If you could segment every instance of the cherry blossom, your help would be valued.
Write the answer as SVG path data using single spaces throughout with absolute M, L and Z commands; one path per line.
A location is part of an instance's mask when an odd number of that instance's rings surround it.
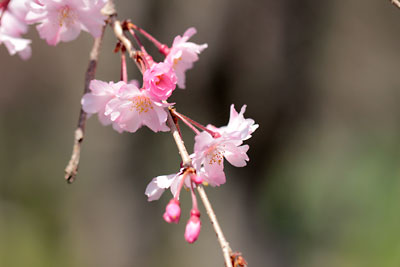
M 151 98 L 155 101 L 160 102 L 168 99 L 171 95 L 173 91 L 176 87 L 177 79 L 174 71 L 172 67 L 169 63 L 165 63 L 161 63 L 153 64 L 150 68 L 145 71 L 143 75 L 143 86 L 148 92 Z
M 230 111 L 230 118 L 227 126 L 222 127 L 216 130 L 223 135 L 229 135 L 235 139 L 246 140 L 251 138 L 251 134 L 260 126 L 254 122 L 254 120 L 249 118 L 245 119 L 243 115 L 246 109 L 246 105 L 242 106 L 240 113 L 236 111 L 232 103 Z
M 185 88 L 185 72 L 193 67 L 193 63 L 198 60 L 198 55 L 209 46 L 206 44 L 199 45 L 192 42 L 188 42 L 188 39 L 192 37 L 196 32 L 195 28 L 191 27 L 184 32 L 183 36 L 176 36 L 170 49 L 165 61 L 172 65 L 175 71 L 177 78 L 177 83 L 180 88 Z
M 66 42 L 71 41 L 77 38 L 81 30 L 87 31 L 95 37 L 100 37 L 102 27 L 105 23 L 106 16 L 101 13 L 101 10 L 107 2 L 103 0 L 37 0 L 30 2 L 28 14 L 26 16 L 26 21 L 31 24 L 38 22 L 37 29 L 41 38 L 46 40 L 49 45 L 55 46 L 61 41 Z
M 18 53 L 21 58 L 25 60 L 31 57 L 31 48 L 30 46 L 31 40 L 27 39 L 21 38 L 21 35 L 27 33 L 28 27 L 24 20 L 25 16 L 28 11 L 26 6 L 27 0 L 15 0 L 11 1 L 6 1 L 1 3 L 0 8 L 0 44 L 4 43 L 10 54 L 11 55 Z
M 98 117 L 100 121 L 103 125 L 108 125 L 112 123 L 110 117 L 105 115 L 105 111 L 106 105 L 109 101 L 117 96 L 117 94 L 121 87 L 125 85 L 124 81 L 116 83 L 112 82 L 107 83 L 99 80 L 92 80 L 89 85 L 91 92 L 84 95 L 81 101 L 82 107 L 85 112 L 89 114 L 93 114 L 98 113 Z
M 178 199 L 179 199 L 179 195 L 177 195 L 179 185 L 182 180 L 183 176 L 183 169 L 181 169 L 178 173 L 174 174 L 157 176 L 158 177 L 153 178 L 151 182 L 148 185 L 145 191 L 146 196 L 148 197 L 148 201 L 158 200 L 166 189 L 170 188 L 172 195 Z M 185 177 L 186 180 L 184 182 L 188 188 L 190 185 L 190 179 L 189 177 Z
M 124 84 L 120 89 L 116 97 L 112 99 L 106 104 L 105 113 L 106 116 L 110 116 L 114 129 L 120 132 L 126 131 L 134 133 L 143 125 L 145 125 L 155 132 L 162 131 L 169 131 L 169 129 L 166 125 L 167 116 L 167 112 L 164 108 L 169 106 L 166 104 L 156 102 L 151 99 L 147 90 L 139 90 L 138 87 L 133 84 Z
M 249 159 L 247 153 L 249 146 L 247 145 L 242 145 L 244 140 L 250 138 L 252 133 L 257 129 L 258 125 L 254 123 L 254 120 L 244 118 L 243 114 L 245 110 L 245 106 L 243 106 L 240 113 L 237 113 L 232 104 L 231 109 L 231 116 L 228 125 L 217 129 L 215 126 L 208 125 L 207 129 L 219 133 L 213 137 L 209 132 L 205 131 L 200 133 L 195 137 L 194 154 L 191 155 L 194 166 L 204 180 L 214 186 L 218 186 L 226 182 L 224 171 L 224 158 L 235 167 L 244 167 Z

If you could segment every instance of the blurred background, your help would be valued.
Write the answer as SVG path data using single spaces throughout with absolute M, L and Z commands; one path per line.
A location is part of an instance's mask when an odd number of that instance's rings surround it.
M 199 32 L 191 39 L 197 43 L 208 43 L 209 47 L 201 55 L 194 68 L 187 73 L 187 90 L 176 90 L 171 100 L 176 103 L 179 111 L 205 124 L 226 125 L 229 118 L 229 107 L 233 102 L 238 110 L 244 103 L 248 105 L 245 115 L 261 125 L 248 142 L 250 162 L 245 168 L 235 168 L 226 163 L 227 183 L 219 188 L 206 188 L 227 238 L 234 250 L 241 251 L 251 266 L 297 267 L 400 266 L 400 77 L 400 11 L 388 1 L 295 1 L 181 0 L 165 1 L 147 0 L 143 1 L 115 1 L 120 19 L 129 18 L 170 46 L 175 36 L 194 25 Z M 178 266 L 223 266 L 222 254 L 207 216 L 201 206 L 203 227 L 198 241 L 192 245 L 186 244 L 183 235 L 191 204 L 189 194 L 183 194 L 182 218 L 179 225 L 169 225 L 161 218 L 171 194 L 167 193 L 158 201 L 148 203 L 143 191 L 153 177 L 177 172 L 180 161 L 174 142 L 168 133 L 155 134 L 144 127 L 135 134 L 119 134 L 108 127 L 102 127 L 95 116 L 88 120 L 78 180 L 70 186 L 65 182 L 63 171 L 71 155 L 73 135 L 76 126 L 92 37 L 83 32 L 77 41 L 49 47 L 32 26 L 28 35 L 32 40 L 33 57 L 25 63 L 18 56 L 10 57 L 5 47 L 0 47 L 0 265 L 5 267 Z M 119 57 L 112 52 L 116 42 L 112 32 L 107 28 L 96 78 L 107 81 L 119 79 Z M 190 153 L 193 146 L 193 134 L 183 126 L 185 140 Z M 129 78 L 141 78 L 134 65 L 129 64 Z

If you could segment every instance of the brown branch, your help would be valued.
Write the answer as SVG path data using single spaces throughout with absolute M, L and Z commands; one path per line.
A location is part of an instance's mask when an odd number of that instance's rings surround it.
M 74 141 L 73 149 L 71 157 L 69 162 L 65 169 L 65 178 L 67 182 L 71 183 L 75 180 L 78 170 L 79 165 L 81 148 L 81 144 L 84 138 L 85 129 L 87 114 L 81 107 L 79 116 L 77 129 L 75 130 Z M 96 69 L 102 40 L 104 35 L 105 27 L 107 26 L 103 26 L 101 37 L 95 38 L 93 46 L 90 55 L 90 59 L 88 67 L 86 73 L 85 78 L 85 82 L 83 94 L 89 93 L 89 87 L 90 81 L 95 78 Z
M 390 0 L 390 2 L 398 8 L 400 9 L 400 1 L 398 0 Z

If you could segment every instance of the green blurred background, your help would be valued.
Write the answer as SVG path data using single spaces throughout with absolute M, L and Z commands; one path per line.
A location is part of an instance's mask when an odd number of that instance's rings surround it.
M 400 105 L 400 11 L 387 1 L 297 1 L 181 0 L 165 1 L 147 0 L 143 1 L 115 1 L 120 19 L 128 18 L 157 36 L 159 40 L 170 45 L 174 37 L 194 25 L 198 30 L 195 42 L 209 45 L 187 77 L 187 90 L 177 90 L 172 97 L 179 111 L 201 122 L 221 126 L 227 124 L 230 104 L 248 105 L 246 115 L 261 125 L 250 141 L 249 164 L 244 168 L 235 168 L 226 163 L 227 185 L 206 189 L 233 250 L 241 251 L 251 266 L 341 267 L 354 266 L 400 266 Z M 70 156 L 91 42 L 89 34 L 81 34 L 77 41 L 48 47 L 32 27 L 28 35 L 33 41 L 33 57 L 25 63 L 16 56 L 10 57 L 3 46 L 0 50 L 0 267 L 107 266 L 223 266 L 222 254 L 203 207 L 203 226 L 199 241 L 189 246 L 183 238 L 185 223 L 189 216 L 190 198 L 184 193 L 182 219 L 179 225 L 169 225 L 162 220 L 163 211 L 170 197 L 168 192 L 160 201 L 148 203 L 144 194 L 145 187 L 154 176 L 177 172 L 180 161 L 174 142 L 168 133 L 156 134 L 144 128 L 134 134 L 119 134 L 108 127 L 102 127 L 95 117 L 89 119 L 77 181 L 72 185 L 65 184 L 63 170 Z M 112 53 L 115 43 L 111 30 L 107 29 L 99 65 L 97 79 L 119 80 L 119 58 Z M 185 141 L 192 152 L 193 134 L 184 128 Z M 134 65 L 129 63 L 129 78 L 141 77 Z

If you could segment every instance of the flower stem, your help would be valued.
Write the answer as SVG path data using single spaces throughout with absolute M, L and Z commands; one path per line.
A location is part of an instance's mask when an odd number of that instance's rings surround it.
M 184 182 L 188 173 L 187 172 L 186 170 L 185 170 L 182 175 L 182 178 L 178 186 L 178 188 L 175 196 L 173 197 L 177 200 L 179 199 L 180 193 L 181 190 L 184 184 Z
M 128 82 L 127 72 L 126 59 L 125 53 L 125 49 L 122 49 L 121 52 L 121 80 L 126 83 Z
M 178 117 L 187 124 L 188 123 L 193 126 L 192 124 L 193 124 L 199 128 L 209 133 L 213 138 L 217 138 L 221 136 L 218 132 L 215 132 L 207 128 L 201 124 L 182 114 L 176 111 L 174 111 L 174 115 L 175 115 Z M 199 134 L 199 131 L 195 130 L 197 131 L 196 134 Z
M 140 49 L 144 56 L 143 58 L 146 66 L 146 69 L 150 67 L 150 66 L 154 64 L 154 61 L 152 57 L 147 52 L 142 43 L 137 35 L 132 29 L 132 28 L 127 27 L 129 31 L 136 41 L 140 48 Z
M 196 197 L 194 190 L 193 182 L 191 180 L 190 184 L 191 182 L 191 188 L 190 188 L 192 200 L 192 209 L 194 210 L 198 210 L 197 198 Z
M 181 114 L 177 112 L 176 111 L 175 109 L 171 109 L 172 114 L 184 122 L 190 129 L 194 131 L 196 135 L 200 133 L 200 131 L 199 131 Z
M 137 31 L 147 38 L 150 41 L 158 48 L 160 52 L 167 56 L 169 52 L 169 48 L 164 44 L 163 44 L 160 42 L 150 34 L 148 32 L 141 28 L 131 22 L 129 22 L 128 25 L 128 27 L 133 29 Z

